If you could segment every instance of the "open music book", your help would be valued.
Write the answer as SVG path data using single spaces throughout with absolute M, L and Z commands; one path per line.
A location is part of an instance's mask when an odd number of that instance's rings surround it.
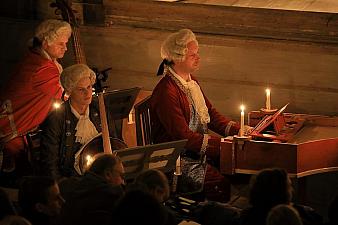
M 250 135 L 254 138 L 256 137 L 261 138 L 270 138 L 272 139 L 277 138 L 278 140 L 277 136 L 282 130 L 286 123 L 284 118 L 283 113 L 288 105 L 290 103 L 288 103 L 273 114 L 264 116 L 262 120 L 255 126 Z

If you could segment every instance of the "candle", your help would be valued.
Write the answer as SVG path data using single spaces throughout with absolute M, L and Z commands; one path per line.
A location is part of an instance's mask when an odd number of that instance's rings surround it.
M 180 157 L 179 155 L 176 162 L 176 172 L 175 170 L 176 175 L 180 175 L 181 173 L 181 167 L 180 162 L 181 164 Z
M 55 110 L 56 109 L 60 108 L 61 104 L 58 102 L 54 102 L 53 107 L 54 105 Z
M 91 155 L 88 154 L 86 157 L 87 163 L 86 161 L 86 166 L 89 167 L 93 161 L 94 160 L 92 156 L 91 158 Z
M 129 114 L 128 119 L 128 124 L 133 124 L 134 123 L 133 118 L 133 114 L 134 108 L 132 108 Z
M 270 89 L 266 89 L 266 109 L 269 110 L 271 109 L 271 105 L 270 94 Z
M 244 105 L 241 105 L 240 107 L 241 111 L 240 124 L 240 135 L 238 136 L 242 136 L 240 137 L 244 136 L 244 109 L 245 109 Z

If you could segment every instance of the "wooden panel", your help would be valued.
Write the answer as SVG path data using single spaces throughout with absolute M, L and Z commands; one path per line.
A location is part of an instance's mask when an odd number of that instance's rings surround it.
M 329 139 L 325 139 L 303 143 L 297 145 L 287 143 L 283 144 L 270 142 L 265 142 L 249 141 L 245 142 L 244 146 L 238 146 L 235 150 L 235 157 L 232 156 L 232 142 L 222 142 L 220 156 L 221 167 L 220 169 L 222 173 L 227 174 L 241 173 L 248 174 L 253 174 L 265 168 L 278 167 L 286 169 L 291 177 L 302 177 L 319 173 L 338 171 L 338 138 L 333 138 Z
M 297 146 L 295 145 L 284 144 L 268 142 L 246 141 L 244 146 L 239 146 L 235 151 L 235 163 L 232 163 L 235 169 L 235 173 L 253 174 L 257 172 L 262 169 L 267 168 L 276 167 L 285 168 L 291 175 L 295 175 L 297 172 Z M 222 141 L 221 146 L 221 164 L 225 163 L 229 163 L 229 152 L 231 148 L 231 144 Z M 228 166 L 221 168 L 221 173 L 229 174 L 229 170 Z
M 266 39 L 246 40 L 231 38 L 225 36 L 205 35 L 196 34 L 200 44 L 201 65 L 200 69 L 196 74 L 204 91 L 215 107 L 225 114 L 237 120 L 239 116 L 238 107 L 243 101 L 249 111 L 262 108 L 265 103 L 265 89 L 269 84 L 271 88 L 272 106 L 279 108 L 289 102 L 287 111 L 291 112 L 330 115 L 335 115 L 338 111 L 338 104 L 331 104 L 338 101 L 338 89 L 335 85 L 337 81 L 338 63 L 338 46 L 312 43 L 271 41 Z M 82 27 L 81 30 L 88 63 L 92 65 L 96 65 L 100 68 L 113 67 L 108 82 L 112 89 L 127 88 L 139 86 L 147 90 L 152 90 L 160 78 L 155 76 L 158 66 L 161 61 L 160 54 L 160 44 L 170 32 L 140 28 L 120 27 L 109 28 L 89 27 Z
M 123 122 L 123 129 L 122 127 L 123 138 L 126 143 L 128 146 L 129 147 L 135 147 L 137 146 L 136 137 L 135 117 L 135 111 L 133 106 L 130 117 L 128 119 L 124 119 Z M 151 95 L 151 91 L 141 90 L 138 95 L 135 101 L 134 105 L 150 95 Z
M 106 13 L 106 24 L 111 25 L 125 25 L 137 27 L 143 27 L 172 30 L 181 27 L 188 27 L 197 32 L 203 33 L 229 35 L 251 37 L 258 37 L 282 39 L 303 40 L 309 40 L 317 42 L 338 42 L 337 33 L 338 29 L 337 27 L 338 19 L 334 17 L 330 13 L 300 12 L 273 9 L 253 8 L 211 5 L 186 4 L 174 3 L 169 4 L 161 2 L 116 0 L 114 1 L 105 1 Z M 171 16 L 167 16 L 169 11 Z
M 280 0 L 226 0 L 187 0 L 183 3 L 207 4 L 213 5 L 232 6 L 244 7 L 261 8 L 279 9 L 294 10 L 304 11 L 325 12 L 338 12 L 338 4 L 336 0 L 294 0 L 290 1 Z
M 329 172 L 334 171 L 338 171 L 338 138 L 330 138 L 332 139 L 319 140 L 300 144 L 298 147 L 298 170 L 299 176 L 305 176 L 318 173 Z
M 297 174 L 297 146 L 295 145 L 282 144 L 278 143 L 266 142 L 260 142 L 250 141 L 244 144 L 244 150 L 237 150 L 236 158 L 236 170 L 249 171 L 258 171 L 264 168 L 276 167 L 285 168 L 289 173 L 293 174 Z

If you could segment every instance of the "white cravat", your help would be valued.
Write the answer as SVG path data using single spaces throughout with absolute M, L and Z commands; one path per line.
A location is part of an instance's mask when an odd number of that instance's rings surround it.
M 75 142 L 78 142 L 82 144 L 88 143 L 87 142 L 98 134 L 98 132 L 96 129 L 96 128 L 89 118 L 89 107 L 87 107 L 87 108 L 84 115 L 80 115 L 72 106 L 70 103 L 71 111 L 78 119 L 78 122 L 75 129 L 76 131 L 76 135 L 75 133 L 76 138 Z
M 191 95 L 193 102 L 193 104 L 201 120 L 201 124 L 206 124 L 210 122 L 210 115 L 209 117 L 208 109 L 206 105 L 204 97 L 200 88 L 200 87 L 196 81 L 192 80 L 190 74 L 188 81 L 186 81 L 180 76 L 170 67 L 169 68 L 170 72 L 180 81 L 185 88 L 187 88 Z

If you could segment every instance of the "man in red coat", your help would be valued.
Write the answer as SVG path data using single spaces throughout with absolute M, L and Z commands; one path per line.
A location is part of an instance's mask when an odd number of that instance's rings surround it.
M 164 60 L 160 67 L 158 75 L 165 75 L 159 82 L 152 93 L 150 110 L 152 122 L 152 132 L 155 143 L 164 142 L 182 139 L 189 139 L 185 147 L 188 155 L 206 155 L 208 160 L 212 162 L 216 167 L 208 165 L 206 175 L 204 188 L 209 195 L 209 199 L 213 198 L 213 190 L 208 190 L 210 185 L 205 186 L 213 180 L 219 180 L 218 185 L 211 184 L 211 186 L 217 186 L 215 192 L 220 192 L 229 186 L 225 187 L 222 176 L 217 169 L 219 162 L 220 146 L 221 138 L 208 133 L 209 129 L 223 136 L 234 135 L 239 132 L 239 125 L 235 122 L 221 115 L 212 105 L 208 99 L 204 94 L 196 79 L 192 74 L 199 68 L 200 60 L 198 43 L 195 36 L 191 30 L 187 29 L 183 29 L 171 35 L 163 42 L 161 49 L 161 55 Z M 227 196 L 225 200 L 229 197 L 228 193 L 223 193 Z
M 0 92 L 0 143 L 3 150 L 4 158 L 1 172 L 14 172 L 16 165 L 16 159 L 25 149 L 25 144 L 24 135 L 33 130 L 45 119 L 48 113 L 52 108 L 53 103 L 61 98 L 62 93 L 62 89 L 59 83 L 59 77 L 63 67 L 56 60 L 63 57 L 67 49 L 66 45 L 71 34 L 71 26 L 66 22 L 58 20 L 45 20 L 37 28 L 32 42 L 32 46 L 25 57 L 14 70 L 12 75 Z

